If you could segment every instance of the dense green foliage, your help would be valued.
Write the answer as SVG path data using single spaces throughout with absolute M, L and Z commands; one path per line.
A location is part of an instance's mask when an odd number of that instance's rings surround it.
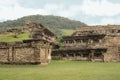
M 35 15 L 30 15 L 32 16 L 28 16 L 20 18 L 16 20 L 11 20 L 0 23 L 0 31 L 4 31 L 6 28 L 11 27 L 18 27 L 25 26 L 25 23 L 29 21 L 40 23 L 41 23 L 46 27 L 52 31 L 57 34 L 61 34 L 62 33 L 60 29 L 76 29 L 77 27 L 87 25 L 79 21 L 71 20 L 67 18 L 56 16 L 48 15 L 50 16 Z
M 0 80 L 120 80 L 120 63 L 111 63 L 95 62 L 88 62 L 72 61 L 52 61 L 51 63 L 47 65 L 42 65 L 44 66 L 40 65 L 0 65 Z

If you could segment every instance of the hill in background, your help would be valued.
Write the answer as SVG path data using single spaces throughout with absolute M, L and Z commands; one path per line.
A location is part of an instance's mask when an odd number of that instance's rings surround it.
M 79 21 L 71 20 L 67 18 L 56 16 L 49 15 L 45 16 L 41 15 L 30 15 L 32 16 L 27 16 L 20 18 L 16 20 L 11 20 L 3 22 L 0 23 L 0 31 L 4 31 L 8 28 L 18 27 L 25 26 L 25 24 L 28 20 L 29 21 L 40 23 L 42 24 L 53 32 L 58 35 L 62 34 L 63 35 L 67 35 L 65 34 L 69 35 L 70 32 L 70 34 L 78 27 L 87 25 L 84 23 Z M 67 31 L 69 32 L 64 32 Z

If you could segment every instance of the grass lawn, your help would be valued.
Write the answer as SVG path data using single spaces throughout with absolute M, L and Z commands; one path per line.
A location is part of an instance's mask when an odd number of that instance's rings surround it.
M 0 42 L 10 42 L 21 41 L 25 39 L 29 39 L 29 33 L 20 34 L 18 37 L 19 38 L 14 38 L 13 36 L 15 35 L 12 33 L 11 33 L 4 35 L 0 35 Z
M 74 32 L 76 31 L 72 29 L 61 29 L 61 30 L 65 36 L 69 36 L 72 35 L 73 31 Z
M 0 80 L 120 80 L 120 63 L 112 63 L 96 62 L 88 62 L 72 61 L 53 61 L 48 65 L 0 65 Z

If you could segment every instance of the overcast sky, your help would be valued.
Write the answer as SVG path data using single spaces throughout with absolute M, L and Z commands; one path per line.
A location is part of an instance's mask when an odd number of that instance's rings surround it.
M 68 18 L 81 21 L 89 25 L 95 25 L 112 24 L 120 24 L 120 0 L 0 0 L 0 21 L 3 21 L 16 19 L 24 16 L 31 15 L 39 14 L 42 15 L 51 15 L 67 17 Z

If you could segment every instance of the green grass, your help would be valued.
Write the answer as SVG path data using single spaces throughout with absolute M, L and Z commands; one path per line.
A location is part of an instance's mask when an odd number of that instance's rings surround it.
M 29 39 L 29 33 L 20 34 L 18 37 L 19 38 L 14 38 L 13 36 L 15 35 L 12 33 L 11 33 L 4 35 L 0 35 L 0 42 L 10 42 L 21 41 L 25 39 Z
M 0 65 L 0 80 L 120 80 L 120 63 L 112 63 L 96 62 L 88 62 L 72 61 L 53 61 L 48 65 Z
M 27 39 L 29 39 L 29 33 L 20 34 L 18 37 L 19 38 L 14 38 L 13 35 L 14 37 L 14 33 L 10 33 L 8 34 L 0 35 L 0 42 L 10 42 L 21 41 Z M 61 29 L 61 30 L 64 35 L 64 36 L 68 36 L 72 34 L 75 30 L 69 29 Z
M 69 36 L 74 32 L 76 31 L 72 29 L 61 29 L 62 33 L 66 36 Z

